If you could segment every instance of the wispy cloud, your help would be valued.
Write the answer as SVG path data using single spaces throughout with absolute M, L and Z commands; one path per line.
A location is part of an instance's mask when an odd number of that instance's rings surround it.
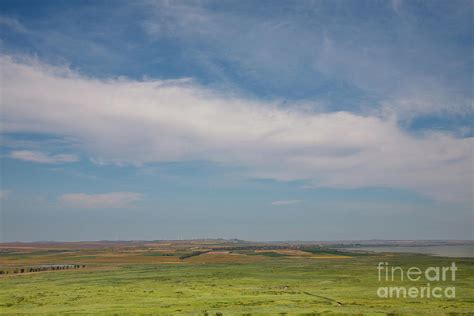
M 0 16 L 0 26 L 4 26 L 9 28 L 19 33 L 26 33 L 28 32 L 28 28 L 26 27 L 16 19 L 6 16 Z
M 10 190 L 0 190 L 0 201 L 2 200 L 6 200 L 9 196 L 11 192 Z
M 79 159 L 77 155 L 71 154 L 58 154 L 52 155 L 38 151 L 20 150 L 10 152 L 9 157 L 15 159 L 39 163 L 48 164 L 69 163 L 73 162 L 77 162 Z
M 273 201 L 271 204 L 275 206 L 281 206 L 297 204 L 303 202 L 303 200 L 276 200 L 278 201 Z
M 138 201 L 142 199 L 142 194 L 138 193 L 130 192 L 109 192 L 111 193 L 94 194 L 78 193 L 74 193 L 64 194 L 59 197 L 58 200 L 63 206 L 75 208 L 101 209 L 122 208 L 126 208 L 131 206 L 133 202 Z
M 397 114 L 401 121 L 421 115 L 464 115 L 472 112 L 471 80 L 472 68 L 471 55 L 465 40 L 454 41 L 453 38 L 467 38 L 472 35 L 472 1 L 429 2 L 421 12 L 415 2 L 394 0 L 382 2 L 344 3 L 342 10 L 341 4 L 320 1 L 282 2 L 265 10 L 256 3 L 251 11 L 237 5 L 231 10 L 221 10 L 199 2 L 145 2 L 151 16 L 143 25 L 146 32 L 153 38 L 178 38 L 194 55 L 187 57 L 213 73 L 221 69 L 222 75 L 227 71 L 221 65 L 227 63 L 233 64 L 251 85 L 270 90 L 278 96 L 283 90 L 285 98 L 303 91 L 307 98 L 314 90 L 319 98 L 328 99 L 328 108 L 340 108 L 345 99 L 353 100 L 357 98 L 356 90 L 373 100 L 368 104 L 359 104 L 352 100 L 352 110 L 359 106 L 359 112 L 384 111 L 389 110 Z M 324 97 L 328 92 L 343 97 L 336 100 Z M 345 82 L 343 89 L 338 89 L 334 82 Z
M 67 69 L 49 66 L 34 60 L 19 62 L 4 55 L 0 60 L 4 77 L 2 106 L 4 130 L 37 132 L 71 136 L 78 140 L 78 147 L 87 152 L 93 160 L 105 163 L 129 163 L 138 165 L 155 162 L 201 160 L 213 161 L 232 166 L 241 166 L 247 176 L 285 180 L 307 180 L 312 186 L 344 188 L 371 187 L 391 187 L 415 190 L 439 200 L 471 202 L 471 195 L 473 138 L 457 138 L 447 133 L 428 132 L 418 135 L 411 135 L 402 130 L 393 117 L 362 115 L 346 112 L 318 113 L 306 111 L 287 103 L 284 108 L 277 102 L 266 102 L 226 96 L 203 88 L 191 82 L 167 81 L 100 80 L 82 76 Z M 77 157 L 40 155 L 22 151 L 16 158 L 46 163 L 74 161 Z

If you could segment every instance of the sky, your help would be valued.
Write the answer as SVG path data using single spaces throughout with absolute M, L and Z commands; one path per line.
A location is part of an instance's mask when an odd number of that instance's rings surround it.
M 474 239 L 473 182 L 473 5 L 473 1 L 282 1 L 44 1 L 4 0 L 0 2 L 0 241 L 157 240 L 161 239 L 230 238 L 252 240 Z

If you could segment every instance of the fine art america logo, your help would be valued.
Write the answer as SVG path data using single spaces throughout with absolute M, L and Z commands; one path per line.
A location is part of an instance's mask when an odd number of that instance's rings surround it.
M 448 282 L 453 283 L 456 279 L 456 274 L 457 268 L 455 262 L 452 262 L 450 266 L 433 267 L 428 267 L 424 269 L 414 266 L 407 269 L 397 266 L 392 266 L 387 262 L 379 262 L 377 267 L 378 273 L 378 281 L 386 283 L 389 282 L 417 282 L 416 286 L 385 286 L 377 288 L 377 296 L 381 298 L 456 298 L 455 286 L 446 286 L 447 284 L 442 282 Z M 417 286 L 421 282 L 423 286 Z

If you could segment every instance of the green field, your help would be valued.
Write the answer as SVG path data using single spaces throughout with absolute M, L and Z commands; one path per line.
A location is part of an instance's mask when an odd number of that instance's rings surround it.
M 14 250 L 1 255 L 1 266 L 11 268 L 42 263 L 87 263 L 86 268 L 3 275 L 0 279 L 0 313 L 103 313 L 194 314 L 198 315 L 235 314 L 259 314 L 349 313 L 382 314 L 390 313 L 413 314 L 469 313 L 474 311 L 474 259 L 455 259 L 458 268 L 455 281 L 431 282 L 431 286 L 456 286 L 456 298 L 379 298 L 376 293 L 378 286 L 426 286 L 426 280 L 410 281 L 379 282 L 377 268 L 378 262 L 386 262 L 407 269 L 414 266 L 424 269 L 431 266 L 449 266 L 454 259 L 402 254 L 378 254 L 360 255 L 328 251 L 286 250 L 269 251 L 263 250 L 203 251 L 189 250 L 190 245 L 175 247 L 148 246 L 92 249 L 78 248 L 66 251 Z M 178 259 L 191 252 L 196 255 Z

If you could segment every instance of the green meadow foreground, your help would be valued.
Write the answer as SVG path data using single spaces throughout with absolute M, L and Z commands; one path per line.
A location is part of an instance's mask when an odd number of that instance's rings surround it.
M 1 314 L 22 313 L 136 313 L 216 315 L 223 314 L 271 314 L 284 313 L 293 314 L 330 312 L 375 314 L 396 313 L 440 314 L 453 313 L 469 313 L 474 311 L 474 259 L 456 259 L 404 254 L 363 254 L 330 250 L 316 245 L 255 244 L 220 241 L 81 243 L 7 244 L 0 245 L 0 306 Z M 378 280 L 378 264 L 384 262 L 407 269 L 450 266 L 454 260 L 457 266 L 456 279 L 429 283 L 431 287 L 455 287 L 456 298 L 381 298 L 376 295 L 378 287 L 427 287 L 426 278 L 418 281 L 401 280 L 396 277 L 394 281 Z M 64 264 L 72 265 L 67 268 L 56 268 Z

